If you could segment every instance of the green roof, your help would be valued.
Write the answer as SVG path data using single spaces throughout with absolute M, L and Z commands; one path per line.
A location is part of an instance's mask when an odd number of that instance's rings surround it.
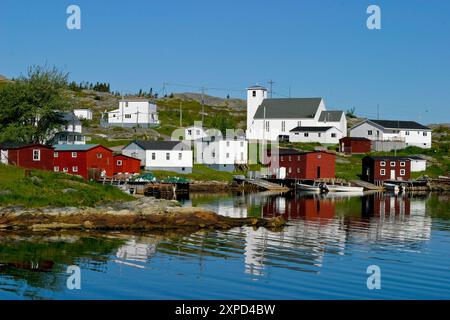
M 277 98 L 275 99 L 264 99 L 262 103 L 258 108 L 255 114 L 254 119 L 264 119 L 264 108 L 265 110 L 265 118 L 270 119 L 288 119 L 290 118 L 297 119 L 314 118 L 318 110 L 320 104 L 323 98 Z
M 70 144 L 58 144 L 53 146 L 55 151 L 86 151 L 98 146 L 100 146 L 97 144 L 86 144 L 82 145 Z

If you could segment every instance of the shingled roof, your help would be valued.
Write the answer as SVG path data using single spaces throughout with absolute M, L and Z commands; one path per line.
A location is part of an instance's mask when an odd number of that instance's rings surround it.
M 370 119 L 369 121 L 387 129 L 414 129 L 431 130 L 430 128 L 420 124 L 414 121 L 410 121 L 390 120 L 376 120 Z
M 322 111 L 320 115 L 319 120 L 321 122 L 339 122 L 341 119 L 344 113 L 343 111 L 338 111 L 335 110 L 331 111 Z
M 314 118 L 318 110 L 320 104 L 323 98 L 277 98 L 275 99 L 264 99 L 262 103 L 258 108 L 255 114 L 254 119 L 264 119 L 264 108 L 265 110 L 265 118 L 270 119 L 286 119 L 291 118 L 295 119 Z
M 145 150 L 172 150 L 180 144 L 182 144 L 182 142 L 178 141 L 153 141 L 135 140 L 137 141 L 132 141 L 141 148 Z M 183 148 L 187 149 L 189 149 L 184 147 L 187 147 L 183 145 Z

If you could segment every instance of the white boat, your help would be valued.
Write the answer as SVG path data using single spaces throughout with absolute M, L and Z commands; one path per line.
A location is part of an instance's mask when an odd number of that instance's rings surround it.
M 385 183 L 383 184 L 384 188 L 388 191 L 394 191 L 392 192 L 398 193 L 400 190 L 400 186 L 395 184 Z
M 322 192 L 322 187 L 318 185 L 309 185 L 305 184 L 297 183 L 297 189 L 301 191 L 305 191 L 309 192 L 320 193 Z
M 364 189 L 363 187 L 358 187 L 342 185 L 324 185 L 324 188 L 329 192 L 348 192 L 361 193 L 365 190 Z

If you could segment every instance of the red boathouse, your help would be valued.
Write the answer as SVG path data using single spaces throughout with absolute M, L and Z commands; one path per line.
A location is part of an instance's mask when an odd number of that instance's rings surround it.
M 121 173 L 140 173 L 140 166 L 141 160 L 139 159 L 128 156 L 121 154 L 117 154 L 119 155 L 114 155 L 114 174 Z
M 362 180 L 372 183 L 376 184 L 380 184 L 384 181 L 389 180 L 409 180 L 411 171 L 411 163 L 410 159 L 405 157 L 387 156 L 367 156 L 362 159 Z
M 346 153 L 349 154 L 361 154 L 370 153 L 371 151 L 372 145 L 372 141 L 366 138 L 360 137 L 344 137 L 339 140 L 339 148 L 340 152 Z
M 114 172 L 114 162 L 112 150 L 103 146 L 94 144 L 88 144 L 84 145 L 55 145 L 53 157 L 54 161 L 54 166 L 53 170 L 56 172 L 63 172 L 81 176 L 87 179 L 95 179 L 101 176 L 102 172 L 107 176 L 112 176 Z
M 40 144 L 30 144 L 26 145 L 13 145 L 6 147 L 6 145 L 1 149 L 7 150 L 7 162 L 8 164 L 29 169 L 53 170 L 53 147 Z
M 336 157 L 335 154 L 323 151 L 304 152 L 295 149 L 281 148 L 278 151 L 278 155 L 274 154 L 271 157 L 271 162 L 270 167 L 274 176 L 280 168 L 285 168 L 286 172 L 286 178 L 304 180 L 313 180 L 323 178 L 335 178 L 335 161 Z

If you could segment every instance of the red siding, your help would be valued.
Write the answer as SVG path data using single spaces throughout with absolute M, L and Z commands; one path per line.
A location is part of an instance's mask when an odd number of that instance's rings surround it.
M 54 159 L 54 164 L 62 173 L 64 168 L 68 169 L 67 173 L 79 175 L 87 179 L 89 178 L 89 169 L 98 169 L 99 172 L 105 170 L 107 176 L 112 176 L 114 172 L 112 151 L 109 149 L 102 146 L 98 146 L 88 150 L 58 151 L 58 157 Z M 77 154 L 76 158 L 72 158 L 72 152 L 76 152 Z M 73 171 L 74 167 L 78 167 L 78 171 Z M 101 157 L 96 156 L 101 154 Z
M 51 147 L 38 144 L 30 145 L 17 148 L 12 148 L 8 150 L 8 154 L 9 164 L 16 165 L 20 167 L 31 169 L 53 170 L 53 148 Z M 33 150 L 40 150 L 40 160 L 33 160 Z
M 391 180 L 391 171 L 394 171 L 395 175 L 395 180 L 409 180 L 411 175 L 411 163 L 409 159 L 400 158 L 398 159 L 390 159 L 388 158 L 384 160 L 380 159 L 364 158 L 363 163 L 362 174 L 363 180 L 373 183 L 382 182 L 382 181 Z M 405 170 L 403 175 L 401 175 L 401 170 Z M 386 163 L 382 167 L 382 162 Z M 395 165 L 391 165 L 391 162 L 395 163 Z M 404 166 L 400 165 L 404 162 Z M 384 170 L 384 174 L 382 174 L 382 170 Z
M 363 154 L 371 152 L 371 148 L 372 142 L 368 139 L 362 139 L 349 137 L 345 137 L 339 140 L 340 144 L 340 150 L 341 152 L 357 154 Z
M 286 167 L 286 178 L 314 180 L 321 178 L 335 178 L 335 160 L 336 156 L 333 154 L 325 152 L 308 152 L 310 153 L 284 154 L 279 156 L 279 161 L 277 164 L 277 159 L 273 159 L 274 169 L 282 167 Z
M 115 155 L 114 158 L 114 174 L 119 173 L 126 173 L 124 172 L 133 173 L 139 173 L 140 171 L 140 159 L 138 159 L 123 155 Z M 122 163 L 120 166 L 117 161 L 121 161 Z

